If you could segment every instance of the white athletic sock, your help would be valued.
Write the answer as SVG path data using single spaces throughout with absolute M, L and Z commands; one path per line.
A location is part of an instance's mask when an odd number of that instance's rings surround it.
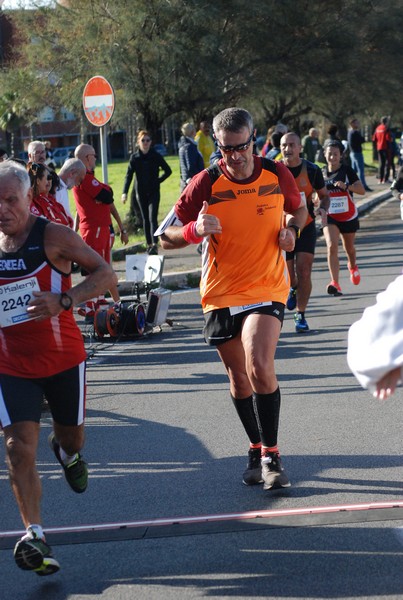
M 60 445 L 60 447 L 59 452 L 61 460 L 62 460 L 63 464 L 67 466 L 76 460 L 78 456 L 78 455 L 76 452 L 75 454 L 71 456 L 66 453 Z
M 43 530 L 41 525 L 37 524 L 31 524 L 27 527 L 26 532 L 26 534 L 27 538 L 31 539 L 35 537 L 38 538 L 44 539 L 45 537 Z

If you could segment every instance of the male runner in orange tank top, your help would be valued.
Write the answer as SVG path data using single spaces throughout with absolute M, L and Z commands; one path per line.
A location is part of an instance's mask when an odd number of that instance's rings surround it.
M 290 172 L 284 165 L 253 155 L 253 144 L 255 132 L 251 115 L 245 109 L 231 108 L 224 110 L 213 119 L 214 136 L 223 157 L 211 171 L 205 170 L 195 176 L 185 189 L 172 212 L 158 230 L 163 249 L 183 248 L 187 243 L 198 243 L 203 239 L 201 291 L 205 325 L 204 332 L 206 343 L 215 346 L 229 376 L 231 398 L 250 441 L 248 465 L 243 477 L 246 486 L 264 482 L 264 488 L 289 487 L 290 483 L 281 463 L 277 441 L 280 406 L 280 392 L 274 368 L 274 357 L 282 323 L 289 284 L 284 252 L 292 250 L 300 229 L 307 220 L 307 209 L 301 203 L 299 191 Z

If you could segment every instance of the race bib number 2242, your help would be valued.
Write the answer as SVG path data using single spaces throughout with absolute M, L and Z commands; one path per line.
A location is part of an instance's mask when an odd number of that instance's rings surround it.
M 38 281 L 36 277 L 16 281 L 0 286 L 0 327 L 2 328 L 24 322 L 32 318 L 27 311 L 28 304 L 33 297 L 33 291 L 40 291 Z

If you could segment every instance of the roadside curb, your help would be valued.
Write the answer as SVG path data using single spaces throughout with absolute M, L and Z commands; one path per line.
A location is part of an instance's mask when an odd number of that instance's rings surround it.
M 362 201 L 358 208 L 359 215 L 363 214 L 377 205 L 382 202 L 392 197 L 392 194 L 390 190 L 386 190 L 375 194 L 370 198 Z

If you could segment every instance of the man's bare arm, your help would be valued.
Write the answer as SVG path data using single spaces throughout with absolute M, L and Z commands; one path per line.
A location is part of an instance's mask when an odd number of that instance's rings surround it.
M 184 233 L 191 225 L 193 228 L 194 236 L 199 237 L 198 241 L 201 241 L 203 237 L 213 234 L 219 234 L 223 231 L 219 219 L 214 215 L 208 213 L 208 203 L 203 201 L 203 205 L 198 215 L 197 220 L 189 224 L 189 223 L 183 226 L 173 225 L 169 226 L 160 236 L 162 248 L 169 250 L 172 249 L 185 247 L 189 242 L 184 238 Z M 196 237 L 189 243 L 197 243 Z
M 79 283 L 67 291 L 73 302 L 73 306 L 102 294 L 113 286 L 117 286 L 117 278 L 112 268 L 74 232 L 69 228 L 61 225 L 49 224 L 45 232 L 45 248 L 46 254 L 51 264 L 62 272 L 68 274 L 71 270 L 71 263 L 75 262 L 87 271 L 88 275 Z M 33 316 L 42 319 L 57 315 L 63 310 L 59 303 L 60 295 L 50 292 L 34 292 L 35 299 L 30 304 L 28 310 Z
M 168 250 L 182 248 L 188 245 L 188 244 L 183 237 L 183 226 L 172 225 L 168 227 L 160 237 L 161 245 L 163 249 Z

